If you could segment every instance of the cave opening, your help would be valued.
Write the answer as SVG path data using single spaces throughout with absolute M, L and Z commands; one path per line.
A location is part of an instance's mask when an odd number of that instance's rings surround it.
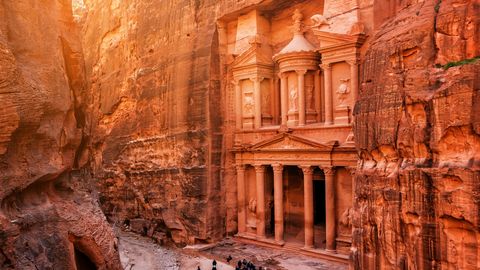
M 97 268 L 95 264 L 91 260 L 88 256 L 76 248 L 74 248 L 75 261 L 76 269 L 79 270 L 96 270 Z

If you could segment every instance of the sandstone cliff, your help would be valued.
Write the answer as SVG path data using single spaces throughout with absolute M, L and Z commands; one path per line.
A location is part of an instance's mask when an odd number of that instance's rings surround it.
M 226 204 L 226 189 L 231 189 L 229 202 L 235 202 L 235 182 L 224 182 L 221 175 L 226 153 L 224 132 L 225 98 L 222 59 L 217 20 L 226 14 L 264 2 L 272 5 L 273 1 L 185 1 L 181 0 L 155 1 L 108 1 L 90 0 L 86 2 L 88 13 L 84 26 L 84 47 L 87 71 L 88 87 L 93 92 L 92 135 L 91 149 L 94 160 L 94 174 L 97 180 L 103 210 L 113 223 L 129 225 L 133 230 L 152 236 L 157 232 L 166 232 L 179 244 L 210 242 L 224 236 L 226 232 L 226 223 L 236 219 L 236 205 Z M 233 226 L 229 226 L 231 232 L 237 229 Z M 280 5 L 288 1 L 277 1 Z
M 84 65 L 77 29 L 73 23 L 70 0 L 49 0 L 45 1 L 1 1 L 0 6 L 0 199 L 0 269 L 73 269 L 75 264 L 94 263 L 101 269 L 119 269 L 119 263 L 114 234 L 89 190 L 89 174 L 82 168 L 86 160 L 82 155 L 84 133 L 88 124 L 86 120 Z
M 440 1 L 386 1 L 375 1 L 377 32 L 371 43 L 362 66 L 361 93 L 355 109 L 355 135 L 360 157 L 356 180 L 356 203 L 355 207 L 352 258 L 355 269 L 479 269 L 480 265 L 480 117 L 480 62 L 473 58 L 480 56 L 480 2 L 475 0 L 444 0 Z

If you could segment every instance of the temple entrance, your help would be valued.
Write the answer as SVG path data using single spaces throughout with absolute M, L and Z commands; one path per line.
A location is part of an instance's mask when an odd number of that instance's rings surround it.
M 265 204 L 266 202 L 265 209 L 265 231 L 267 237 L 274 237 L 275 231 L 275 226 L 274 203 L 274 184 L 273 171 L 272 167 L 268 166 L 265 170 Z
M 74 252 L 76 268 L 78 270 L 95 270 L 97 269 L 96 265 L 92 262 L 88 256 L 76 248 L 74 248 Z
M 285 241 L 298 243 L 303 245 L 304 241 L 304 195 L 303 174 L 300 168 L 296 166 L 285 166 L 284 173 L 284 185 L 285 203 L 284 207 L 285 213 Z
M 316 248 L 325 248 L 326 232 L 326 213 L 325 190 L 325 178 L 323 172 L 315 168 L 313 178 L 314 179 L 313 183 L 314 213 L 314 243 Z

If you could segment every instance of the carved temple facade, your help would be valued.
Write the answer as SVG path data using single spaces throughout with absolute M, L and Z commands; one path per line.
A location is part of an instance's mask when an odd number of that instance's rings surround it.
M 258 8 L 241 14 L 229 17 L 219 23 L 220 33 L 228 41 L 225 46 L 232 56 L 228 64 L 231 94 L 229 108 L 233 108 L 235 128 L 233 134 L 234 139 L 230 150 L 235 168 L 238 233 L 237 238 L 243 241 L 301 252 L 341 261 L 347 261 L 352 238 L 350 215 L 353 199 L 354 182 L 352 181 L 357 158 L 352 130 L 352 112 L 358 92 L 360 49 L 365 40 L 362 23 L 353 22 L 347 31 L 329 31 L 329 22 L 322 15 L 312 14 L 305 16 L 300 9 L 292 7 L 280 13 L 267 13 Z M 311 16 L 313 25 L 305 25 L 304 20 Z M 307 8 L 310 13 L 316 8 Z

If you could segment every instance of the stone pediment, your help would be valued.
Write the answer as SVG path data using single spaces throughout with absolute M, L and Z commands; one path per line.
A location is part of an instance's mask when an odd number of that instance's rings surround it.
M 272 66 L 273 66 L 273 62 L 272 61 L 271 56 L 267 55 L 266 54 L 261 48 L 259 44 L 251 46 L 248 50 L 247 50 L 235 58 L 234 62 L 233 63 L 233 69 L 238 68 L 255 65 Z
M 344 34 L 332 33 L 318 30 L 314 30 L 315 36 L 319 39 L 320 43 L 320 47 L 319 51 L 326 50 L 333 48 L 343 47 L 347 46 L 348 47 L 360 47 L 363 43 L 365 39 L 365 35 L 363 34 L 349 35 L 351 34 Z
M 336 142 L 332 142 L 325 144 L 314 141 L 308 138 L 298 136 L 286 133 L 283 133 L 267 140 L 263 141 L 251 146 L 249 150 L 254 151 L 279 151 L 294 150 L 303 151 L 307 150 L 314 151 L 331 151 L 336 144 Z

